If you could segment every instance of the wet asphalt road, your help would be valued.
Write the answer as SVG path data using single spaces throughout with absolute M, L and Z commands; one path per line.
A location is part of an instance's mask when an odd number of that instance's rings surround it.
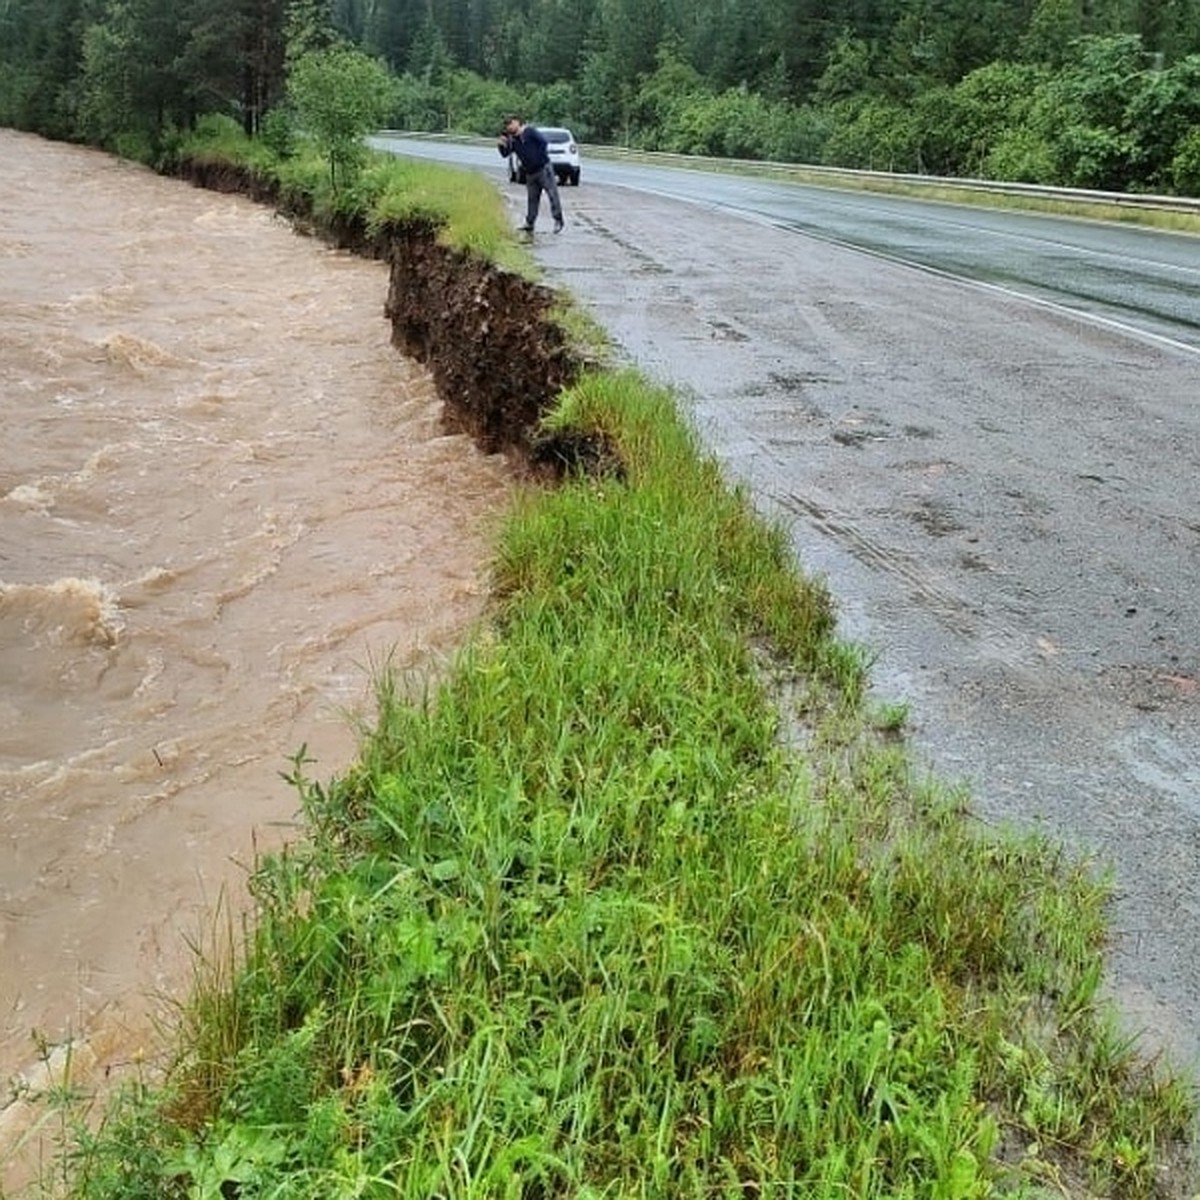
M 1200 239 L 1081 222 L 841 193 L 721 176 L 686 203 L 673 195 L 693 174 L 585 161 L 582 187 L 561 189 L 569 227 L 555 238 L 544 212 L 534 250 L 548 277 L 590 308 L 631 363 L 675 389 L 731 478 L 745 482 L 766 514 L 785 521 L 802 564 L 830 581 L 843 634 L 869 648 L 879 696 L 909 703 L 914 756 L 942 779 L 969 789 L 971 809 L 987 824 L 1040 830 L 1112 869 L 1115 887 L 1110 978 L 1132 1032 L 1194 1071 L 1200 1052 Z M 524 190 L 502 182 L 500 157 L 487 149 L 435 147 L 427 152 L 495 173 L 517 223 Z
M 1200 350 L 1200 248 L 1197 237 L 1038 214 L 950 205 L 775 181 L 759 176 L 644 165 L 606 159 L 589 159 L 584 166 L 588 183 L 623 187 L 722 211 L 922 267 L 1006 289 L 1161 338 L 1165 343 Z M 490 144 L 381 137 L 378 144 L 480 170 L 503 177 L 503 162 Z

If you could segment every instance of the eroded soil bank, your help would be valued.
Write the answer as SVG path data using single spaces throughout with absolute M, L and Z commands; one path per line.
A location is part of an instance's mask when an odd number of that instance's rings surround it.
M 237 192 L 277 207 L 299 230 L 311 232 L 338 247 L 389 263 L 389 283 L 385 312 L 391 322 L 393 344 L 404 354 L 427 366 L 443 399 L 447 424 L 470 434 L 486 453 L 506 452 L 533 470 L 555 472 L 577 463 L 586 452 L 564 440 L 538 436 L 537 423 L 558 392 L 577 378 L 585 364 L 549 316 L 555 300 L 554 291 L 439 244 L 434 226 L 420 222 L 388 226 L 372 235 L 361 221 L 318 221 L 310 210 L 287 201 L 253 173 L 226 165 L 185 162 L 179 173 L 195 185 L 225 192 Z

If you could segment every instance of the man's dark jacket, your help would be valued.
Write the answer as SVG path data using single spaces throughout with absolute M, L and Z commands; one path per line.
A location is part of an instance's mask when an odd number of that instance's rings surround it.
M 527 176 L 531 177 L 541 172 L 550 163 L 547 141 L 540 131 L 532 125 L 525 125 L 519 134 L 509 135 L 498 145 L 499 153 L 506 158 L 510 152 L 516 154 Z

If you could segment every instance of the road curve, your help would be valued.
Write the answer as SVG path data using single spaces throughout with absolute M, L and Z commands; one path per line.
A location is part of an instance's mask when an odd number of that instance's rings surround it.
M 1115 884 L 1110 978 L 1132 1031 L 1188 1069 L 1200 1065 L 1200 530 L 1200 240 L 1101 225 L 835 193 L 819 214 L 805 189 L 720 177 L 702 199 L 676 200 L 660 172 L 585 161 L 582 187 L 562 189 L 568 230 L 536 237 L 535 252 L 549 278 L 588 306 L 631 362 L 674 389 L 731 478 L 746 483 L 765 513 L 786 523 L 801 563 L 830 580 L 844 634 L 871 650 L 879 693 L 909 703 L 915 759 L 970 792 L 972 810 L 988 824 L 1039 830 L 1112 867 Z M 495 174 L 517 221 L 524 190 L 502 183 L 499 158 L 475 147 L 463 161 Z M 938 261 L 916 261 L 916 243 L 940 250 Z

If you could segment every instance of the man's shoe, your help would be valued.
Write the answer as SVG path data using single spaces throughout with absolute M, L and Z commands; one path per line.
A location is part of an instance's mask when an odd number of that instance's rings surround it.
M 518 232 L 529 235 L 534 234 L 534 228 L 529 225 L 523 225 L 518 228 Z
M 565 222 L 560 218 L 555 221 L 554 228 L 554 233 L 559 233 L 563 231 Z

